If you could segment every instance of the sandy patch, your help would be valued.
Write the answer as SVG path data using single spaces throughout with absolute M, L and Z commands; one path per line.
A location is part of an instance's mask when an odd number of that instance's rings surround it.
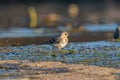
M 32 62 L 24 61 L 8 60 L 3 60 L 1 61 L 0 62 L 0 76 L 2 80 L 7 80 L 5 79 L 10 80 L 8 79 L 17 80 L 120 80 L 120 69 L 111 68 L 105 67 L 91 66 L 79 64 L 67 64 L 59 62 L 47 62 L 49 61 L 43 62 Z

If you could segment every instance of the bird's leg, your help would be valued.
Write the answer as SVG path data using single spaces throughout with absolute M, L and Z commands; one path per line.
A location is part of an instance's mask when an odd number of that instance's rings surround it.
M 59 49 L 60 55 L 62 60 L 64 61 L 65 60 L 64 56 L 63 52 L 64 53 L 62 49 L 60 47 Z
M 53 47 L 52 54 L 53 52 L 52 56 L 53 56 L 57 55 L 55 53 L 55 47 Z
M 58 48 L 58 50 L 61 54 L 61 48 Z

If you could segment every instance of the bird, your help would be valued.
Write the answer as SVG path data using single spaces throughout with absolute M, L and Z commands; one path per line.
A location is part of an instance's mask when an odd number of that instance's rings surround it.
M 115 29 L 114 36 L 113 34 L 114 39 L 118 39 L 120 35 L 120 26 L 118 25 L 119 26 Z
M 44 43 L 45 44 L 49 44 L 56 48 L 58 48 L 58 50 L 60 50 L 65 47 L 68 43 L 68 39 L 69 33 L 66 31 L 62 31 L 59 35 L 55 37 Z

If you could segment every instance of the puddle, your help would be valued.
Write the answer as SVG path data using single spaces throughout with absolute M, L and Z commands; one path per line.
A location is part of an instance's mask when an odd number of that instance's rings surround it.
M 44 28 L 44 27 L 33 29 L 29 28 L 25 28 L 17 27 L 18 28 L 13 27 L 11 28 L 10 28 L 7 30 L 2 30 L 1 28 L 0 33 L 0 38 L 9 38 L 24 37 L 35 37 L 40 36 L 38 37 L 49 36 L 53 36 L 58 35 L 56 33 L 60 30 L 58 30 L 55 28 Z M 92 32 L 114 32 L 118 24 L 101 24 L 97 25 L 85 24 L 84 26 L 83 24 L 85 31 Z M 75 33 L 72 35 L 77 35 Z
M 85 27 L 86 30 L 89 31 L 114 31 L 118 25 L 119 24 L 104 24 L 96 25 L 86 24 Z M 109 27 L 109 28 L 108 29 L 108 27 Z

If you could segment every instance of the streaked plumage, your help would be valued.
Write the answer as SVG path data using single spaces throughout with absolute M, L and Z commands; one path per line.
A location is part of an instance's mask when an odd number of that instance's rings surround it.
M 46 42 L 45 44 L 50 44 L 59 49 L 59 50 L 65 47 L 68 43 L 68 39 L 69 33 L 65 31 L 61 33 L 57 36 Z

